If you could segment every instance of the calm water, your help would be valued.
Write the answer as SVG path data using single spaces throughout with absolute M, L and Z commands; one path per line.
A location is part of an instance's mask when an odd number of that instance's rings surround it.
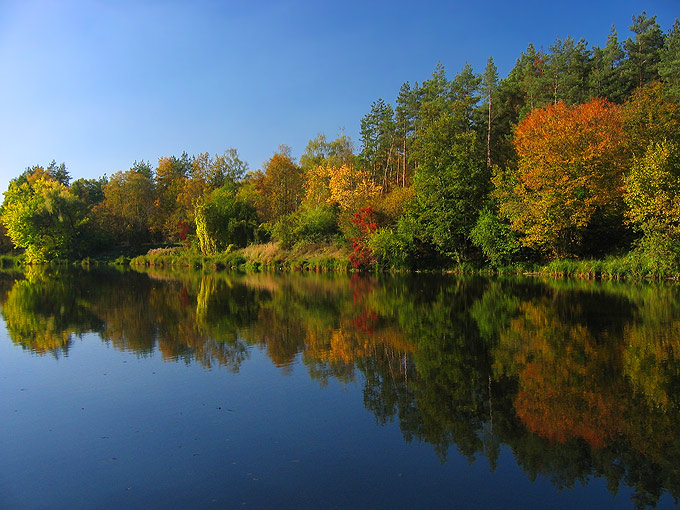
M 588 508 L 672 507 L 680 492 L 680 287 L 672 284 L 651 285 L 529 280 L 492 280 L 418 276 L 394 278 L 251 275 L 212 276 L 104 271 L 51 274 L 35 271 L 0 274 L 0 508 L 34 508 Z

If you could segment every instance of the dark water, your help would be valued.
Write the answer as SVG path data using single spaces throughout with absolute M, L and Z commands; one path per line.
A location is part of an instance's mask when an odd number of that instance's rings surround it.
M 210 276 L 106 271 L 47 274 L 32 269 L 28 274 L 0 274 L 0 508 L 595 508 L 672 507 L 680 492 L 680 287 L 674 284 L 642 285 L 608 283 L 411 276 L 397 278 L 248 275 Z

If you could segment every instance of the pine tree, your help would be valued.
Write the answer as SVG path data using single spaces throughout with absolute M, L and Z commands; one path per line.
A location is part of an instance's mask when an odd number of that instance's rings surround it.
M 492 167 L 491 153 L 492 113 L 493 97 L 498 86 L 498 75 L 497 68 L 494 63 L 493 57 L 489 57 L 485 71 L 482 77 L 481 87 L 488 110 L 487 123 L 487 155 L 486 153 L 487 169 Z
M 675 96 L 676 100 L 680 100 L 680 21 L 676 18 L 674 25 L 669 31 L 665 39 L 664 47 L 660 52 L 660 60 L 658 66 L 659 75 L 664 82 L 669 93 Z
M 618 39 L 618 35 L 615 26 L 612 25 L 605 48 L 595 47 L 593 50 L 592 64 L 588 82 L 591 96 L 596 97 L 605 98 L 613 102 L 621 104 L 625 99 L 626 93 L 622 78 L 621 67 L 625 57 L 625 53 L 621 43 Z
M 634 39 L 628 38 L 624 44 L 628 57 L 624 64 L 624 74 L 630 91 L 658 79 L 658 66 L 660 59 L 660 52 L 664 45 L 664 35 L 656 20 L 656 16 L 647 18 L 645 10 L 639 15 L 633 17 L 633 24 L 630 29 L 635 35 Z

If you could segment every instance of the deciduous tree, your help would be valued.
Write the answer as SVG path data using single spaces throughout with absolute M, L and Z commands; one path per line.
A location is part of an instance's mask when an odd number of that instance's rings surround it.
M 265 172 L 258 184 L 260 199 L 260 203 L 263 219 L 272 223 L 282 216 L 295 212 L 299 206 L 304 195 L 304 178 L 302 170 L 294 161 L 289 147 L 282 145 L 279 149 L 265 165 Z
M 156 211 L 155 203 L 156 197 L 154 182 L 147 173 L 137 171 L 134 167 L 124 172 L 119 171 L 112 175 L 107 184 L 103 186 L 104 200 L 94 208 L 93 215 L 103 231 L 107 234 L 111 241 L 125 242 L 135 245 L 147 242 L 151 239 L 151 231 L 153 227 Z
M 577 253 L 581 233 L 597 211 L 614 212 L 622 206 L 621 188 L 623 171 L 626 165 L 620 108 L 604 100 L 598 99 L 585 104 L 572 107 L 559 103 L 535 110 L 520 122 L 515 132 L 514 145 L 519 159 L 517 169 L 507 169 L 494 176 L 495 196 L 499 204 L 501 214 L 510 220 L 513 230 L 521 232 L 523 245 L 541 249 L 553 256 L 565 256 Z
M 643 247 L 649 255 L 654 255 L 658 262 L 666 265 L 675 263 L 680 251 L 680 206 L 678 199 L 680 195 L 680 159 L 678 145 L 664 140 L 660 143 L 651 143 L 643 158 L 636 158 L 624 181 L 625 185 L 624 199 L 628 207 L 627 214 L 631 222 L 644 234 Z
M 25 182 L 12 181 L 6 194 L 0 218 L 15 247 L 24 248 L 29 263 L 40 263 L 59 258 L 67 258 L 75 254 L 78 244 L 78 236 L 85 214 L 84 203 L 76 197 L 64 183 L 51 179 L 47 173 L 39 171 L 32 173 Z
M 238 247 L 244 247 L 254 239 L 254 231 L 258 224 L 255 208 L 237 196 L 235 186 L 228 184 L 215 190 L 197 204 L 196 211 L 196 232 L 201 251 L 204 255 L 213 255 L 225 250 L 231 245 Z

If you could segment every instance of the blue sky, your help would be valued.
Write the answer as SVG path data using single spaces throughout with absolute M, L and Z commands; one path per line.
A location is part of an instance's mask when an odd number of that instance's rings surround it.
M 234 146 L 254 170 L 283 144 L 291 146 L 295 157 L 303 152 L 307 141 L 322 131 L 332 138 L 343 130 L 358 144 L 360 119 L 379 96 L 392 103 L 402 83 L 427 80 L 439 60 L 452 78 L 468 61 L 479 73 L 492 55 L 503 78 L 529 43 L 547 49 L 557 37 L 583 37 L 592 45 L 604 44 L 612 24 L 616 24 L 620 39 L 628 38 L 632 15 L 645 10 L 667 31 L 680 13 L 680 0 L 638 1 L 518 1 L 498 0 L 465 2 L 347 1 L 138 1 L 0 0 L 0 191 L 5 191 L 8 181 L 30 165 L 65 162 L 73 178 L 100 176 L 129 168 L 135 160 L 149 160 L 154 166 L 160 156 L 220 152 Z

